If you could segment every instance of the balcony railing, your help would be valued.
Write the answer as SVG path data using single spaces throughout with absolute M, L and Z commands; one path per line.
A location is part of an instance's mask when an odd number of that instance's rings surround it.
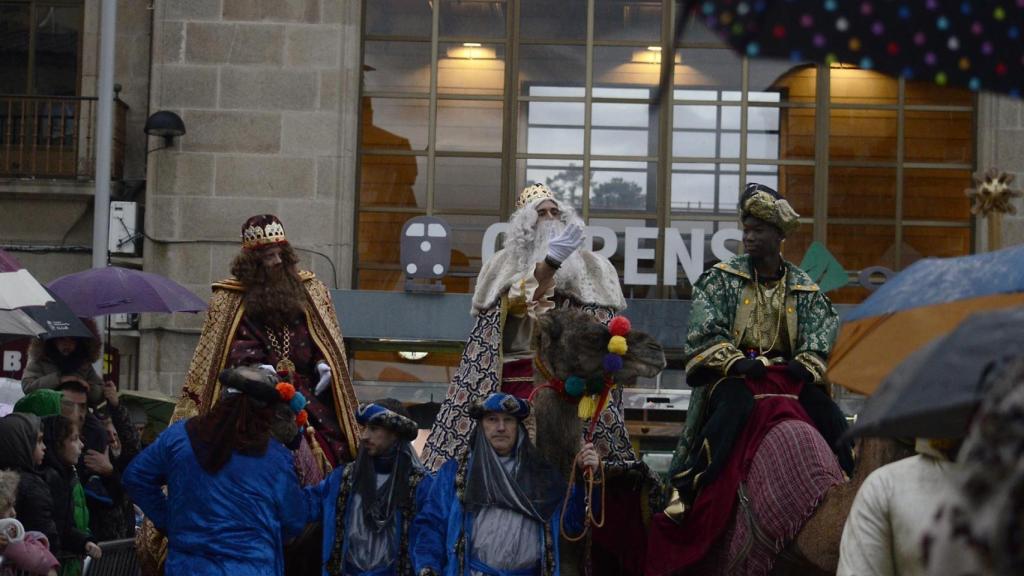
M 0 95 L 0 177 L 67 179 L 89 180 L 95 176 L 95 132 L 97 97 L 53 97 L 10 95 Z M 115 180 L 122 178 L 124 165 L 126 114 L 129 106 L 115 98 L 111 176 Z

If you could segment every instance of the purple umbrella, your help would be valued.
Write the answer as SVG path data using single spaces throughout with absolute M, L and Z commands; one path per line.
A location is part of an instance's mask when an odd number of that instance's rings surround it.
M 199 312 L 207 308 L 204 301 L 173 280 L 156 274 L 118 267 L 112 266 L 104 268 L 96 268 L 63 276 L 51 282 L 48 286 L 52 292 L 63 299 L 78 316 L 91 317 L 122 313 L 161 312 Z
M 22 266 L 18 260 L 12 255 L 0 248 L 0 272 L 10 272 L 18 270 L 22 268 Z

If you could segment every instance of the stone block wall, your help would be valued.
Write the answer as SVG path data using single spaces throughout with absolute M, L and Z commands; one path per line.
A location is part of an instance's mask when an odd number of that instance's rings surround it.
M 184 119 L 187 132 L 172 148 L 150 154 L 147 178 L 145 268 L 177 279 L 205 298 L 210 295 L 209 284 L 228 275 L 229 262 L 239 250 L 240 224 L 250 215 L 267 212 L 281 216 L 292 244 L 299 249 L 304 268 L 311 269 L 329 286 L 347 287 L 350 281 L 354 216 L 355 158 L 358 112 L 360 2 L 349 0 L 158 0 L 154 2 L 154 46 L 151 62 L 152 86 L 149 109 L 174 111 Z M 177 395 L 205 317 L 183 314 L 143 319 L 139 386 Z
M 1018 189 L 1024 189 L 1024 102 L 1018 99 L 988 94 L 979 95 L 977 139 L 978 171 L 982 173 L 990 167 L 995 167 L 1015 175 L 1013 186 Z M 1016 215 L 1004 215 L 1002 222 L 1002 247 L 1024 243 L 1024 200 L 1018 199 L 1016 205 L 1018 211 Z M 987 222 L 979 220 L 977 249 L 987 251 Z

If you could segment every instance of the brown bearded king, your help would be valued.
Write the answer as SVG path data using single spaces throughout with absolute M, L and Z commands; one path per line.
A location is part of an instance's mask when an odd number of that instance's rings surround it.
M 338 462 L 353 460 L 357 452 L 359 430 L 353 413 L 357 404 L 349 375 L 341 332 L 329 290 L 310 272 L 297 270 L 297 258 L 289 245 L 281 222 L 274 215 L 259 215 L 247 220 L 242 229 L 243 249 L 232 264 L 232 277 L 213 284 L 206 321 L 185 380 L 181 396 L 171 419 L 175 421 L 206 413 L 222 393 L 217 376 L 223 368 L 251 365 L 272 367 L 285 376 L 306 399 L 309 424 L 300 440 L 292 445 L 297 474 L 304 485 L 314 484 L 325 478 Z M 163 543 L 148 524 L 141 535 L 140 549 L 150 574 L 163 556 Z M 286 554 L 286 572 L 293 573 L 292 559 L 300 553 Z M 319 395 L 315 393 L 318 383 L 328 377 L 331 381 Z M 301 555 L 315 560 L 320 558 L 318 551 L 302 551 Z M 309 538 L 319 547 L 319 536 Z M 295 574 L 304 570 L 295 565 Z

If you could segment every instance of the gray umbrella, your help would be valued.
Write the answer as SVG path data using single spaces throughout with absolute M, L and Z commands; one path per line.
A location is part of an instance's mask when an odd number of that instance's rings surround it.
M 965 436 L 971 419 L 984 394 L 984 382 L 1006 362 L 1024 355 L 1024 338 L 1019 337 L 1024 329 L 1024 307 L 973 314 L 949 334 L 933 341 L 907 358 L 890 373 L 872 396 L 867 399 L 855 425 L 847 433 L 847 437 L 866 436 L 937 438 L 956 438 Z

